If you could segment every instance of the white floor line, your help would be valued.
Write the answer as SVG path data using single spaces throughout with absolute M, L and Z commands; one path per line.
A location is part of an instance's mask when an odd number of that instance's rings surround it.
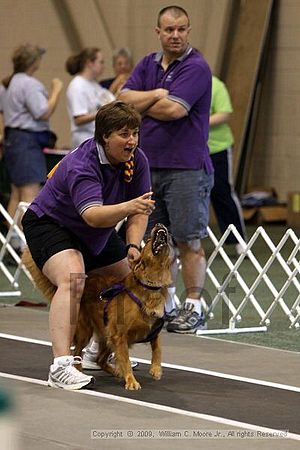
M 162 363 L 163 367 L 184 371 L 202 374 L 216 377 L 226 379 L 237 381 L 269 387 L 274 388 L 296 392 L 300 392 L 300 387 L 296 386 L 287 385 L 263 380 L 256 379 L 219 372 L 180 365 L 166 363 Z M 150 364 L 151 361 L 138 358 L 132 357 L 135 361 L 146 364 Z
M 223 339 L 207 336 L 197 336 L 197 339 L 203 339 L 212 340 L 241 345 L 248 346 L 260 349 L 270 350 L 275 351 L 284 352 L 292 354 L 300 354 L 300 352 L 281 349 L 269 347 L 248 343 L 236 341 L 232 341 L 227 339 Z M 15 340 L 32 343 L 43 345 L 51 346 L 52 345 L 49 341 L 40 340 L 29 338 L 17 336 L 3 333 L 0 333 L 0 338 L 12 339 Z M 191 337 L 196 337 L 193 335 L 185 335 Z
M 263 386 L 284 390 L 300 393 L 300 387 L 278 383 L 235 375 L 214 371 L 202 369 L 186 366 L 166 363 L 162 363 L 162 366 L 168 368 L 184 371 L 206 375 L 212 376 L 220 378 L 253 384 Z M 12 335 L 0 333 L 0 338 L 3 338 L 20 341 L 42 345 L 51 346 L 51 343 L 47 341 L 39 340 Z M 135 361 L 145 364 L 151 364 L 150 360 L 132 357 Z
M 299 352 L 295 350 L 287 350 L 278 348 L 263 346 L 258 344 L 246 343 L 248 342 L 235 341 L 228 339 L 215 338 L 215 337 L 201 335 L 196 337 L 199 338 L 199 337 L 204 339 L 213 340 L 235 344 L 243 345 L 261 349 L 276 351 L 278 351 L 297 355 L 300 354 L 300 352 Z
M 136 406 L 140 406 L 171 413 L 200 419 L 221 424 L 252 430 L 271 433 L 277 433 L 282 430 L 274 429 L 237 421 L 216 416 L 209 415 L 181 409 L 153 403 L 141 401 L 125 397 L 117 396 L 116 395 L 103 393 L 90 390 L 83 390 L 70 391 L 78 394 L 87 395 L 94 397 L 98 397 L 131 404 Z M 10 379 L 18 381 L 47 386 L 47 382 L 46 381 L 20 376 L 0 372 L 0 378 Z M 285 437 L 289 439 L 300 441 L 300 435 L 287 432 Z
M 0 338 L 10 339 L 13 340 L 30 343 L 42 345 L 47 346 L 52 346 L 51 342 L 46 341 L 44 340 L 40 340 L 13 335 L 2 333 L 0 333 Z

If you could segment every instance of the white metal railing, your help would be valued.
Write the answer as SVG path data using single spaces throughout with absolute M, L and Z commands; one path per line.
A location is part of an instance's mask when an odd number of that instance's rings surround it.
M 292 229 L 288 229 L 276 246 L 262 226 L 258 227 L 250 240 L 246 244 L 234 225 L 230 225 L 219 241 L 209 227 L 208 231 L 210 238 L 215 247 L 208 260 L 207 267 L 207 275 L 216 290 L 216 294 L 208 308 L 208 316 L 213 319 L 215 310 L 219 302 L 223 301 L 231 315 L 228 322 L 228 328 L 198 330 L 197 335 L 209 334 L 230 333 L 256 331 L 266 331 L 270 323 L 273 312 L 280 307 L 284 315 L 290 322 L 289 328 L 299 328 L 300 316 L 300 266 L 297 255 L 300 250 L 300 242 Z M 224 249 L 224 244 L 229 233 L 233 233 L 237 240 L 242 246 L 244 250 L 234 263 L 230 259 Z M 259 317 L 258 323 L 253 326 L 244 328 L 235 326 L 241 325 L 244 308 L 250 304 Z M 258 239 L 262 239 L 271 253 L 268 259 L 263 266 L 254 254 L 252 248 Z M 286 279 L 279 291 L 275 286 L 272 280 L 271 271 L 274 260 L 279 264 Z M 225 291 L 234 277 L 243 294 L 238 303 L 236 307 Z M 271 302 L 265 312 L 257 297 L 256 291 L 263 281 L 270 294 Z M 241 267 L 246 257 L 257 272 L 257 276 L 253 282 L 248 284 L 243 276 Z M 218 269 L 214 271 L 213 266 L 216 257 L 221 257 L 227 268 L 227 272 L 221 281 L 218 280 L 217 273 Z M 290 299 L 284 297 L 291 284 L 298 294 L 292 305 L 289 306 Z M 286 261 L 282 255 L 282 250 L 287 244 L 295 246 Z
M 31 275 L 22 263 L 21 258 L 11 245 L 11 240 L 16 233 L 25 246 L 26 242 L 25 237 L 23 232 L 18 225 L 23 214 L 26 210 L 28 206 L 28 203 L 20 202 L 15 215 L 13 219 L 0 203 L 0 213 L 8 224 L 8 231 L 5 237 L 0 231 L 0 241 L 2 245 L 0 252 L 0 269 L 8 281 L 11 289 L 7 291 L 0 290 L 0 297 L 17 296 L 21 295 L 19 284 L 19 278 L 22 271 L 23 271 L 30 281 L 33 282 Z M 14 260 L 15 264 L 9 271 L 8 265 L 4 259 L 8 256 Z

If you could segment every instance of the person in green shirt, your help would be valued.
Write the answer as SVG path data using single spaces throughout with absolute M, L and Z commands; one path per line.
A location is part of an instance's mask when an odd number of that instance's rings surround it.
M 209 126 L 210 124 L 208 145 L 215 172 L 214 186 L 211 192 L 211 201 L 221 233 L 223 234 L 231 223 L 234 225 L 245 241 L 245 225 L 239 200 L 233 186 L 232 173 L 232 147 L 234 140 L 232 132 L 228 122 L 233 111 L 230 96 L 224 83 L 213 75 L 212 82 L 212 94 Z M 236 252 L 239 256 L 244 249 L 231 232 L 226 241 L 226 244 L 234 244 Z

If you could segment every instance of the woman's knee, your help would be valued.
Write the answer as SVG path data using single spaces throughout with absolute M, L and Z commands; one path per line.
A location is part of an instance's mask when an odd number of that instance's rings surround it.
M 77 297 L 77 298 L 82 296 L 84 290 L 86 277 L 86 274 L 82 272 L 73 272 L 67 274 L 59 279 L 57 283 L 57 288 L 66 292 L 70 292 L 71 293 L 71 297 Z
M 81 253 L 77 250 L 71 249 L 67 249 L 59 252 L 53 255 L 44 263 L 42 271 L 45 276 L 56 286 L 59 287 L 70 288 L 71 284 L 74 286 L 78 286 L 78 290 L 82 286 L 82 290 L 84 287 L 84 282 L 86 277 L 85 272 L 85 268 L 83 259 Z
M 178 248 L 181 254 L 182 253 L 195 253 L 200 255 L 201 256 L 205 257 L 205 253 L 203 248 L 201 244 L 201 240 L 199 239 L 196 239 L 185 242 L 177 242 Z

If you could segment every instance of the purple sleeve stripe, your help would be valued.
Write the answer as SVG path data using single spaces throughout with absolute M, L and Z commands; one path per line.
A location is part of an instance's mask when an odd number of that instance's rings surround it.
M 81 207 L 78 212 L 81 216 L 83 212 L 87 209 L 94 206 L 102 206 L 103 204 L 102 202 L 96 201 L 98 202 L 94 201 L 96 202 L 91 202 Z
M 172 95 L 168 95 L 167 97 L 168 99 L 176 102 L 181 104 L 188 112 L 190 111 L 191 107 L 189 104 L 182 99 Z

